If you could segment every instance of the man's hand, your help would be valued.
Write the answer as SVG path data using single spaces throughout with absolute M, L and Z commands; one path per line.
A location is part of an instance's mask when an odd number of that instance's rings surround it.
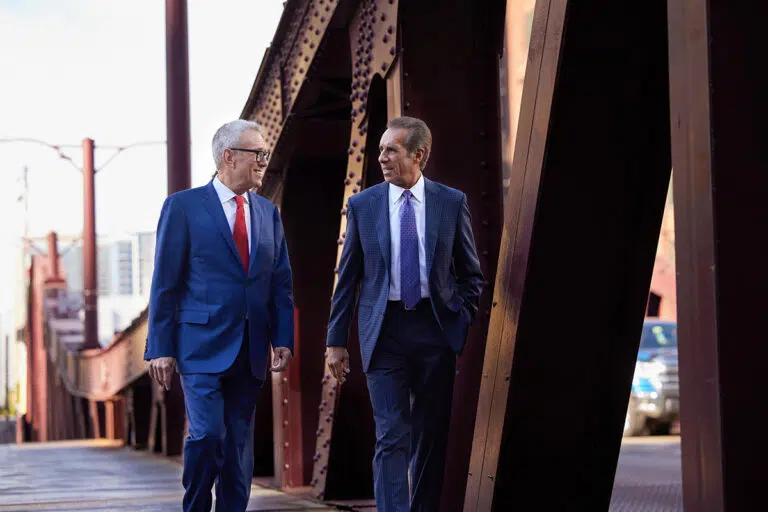
M 170 389 L 173 375 L 176 368 L 176 359 L 173 357 L 158 357 L 160 358 L 150 359 L 148 366 L 148 372 L 151 378 L 155 381 L 167 391 Z
M 275 347 L 273 350 L 273 360 L 272 364 L 271 371 L 276 372 L 282 372 L 287 369 L 289 363 L 292 358 L 292 354 L 289 348 L 283 347 Z
M 337 346 L 332 346 L 328 348 L 327 356 L 328 358 L 328 365 L 332 374 L 337 381 L 342 384 L 346 381 L 346 376 L 350 371 L 349 353 L 345 347 Z

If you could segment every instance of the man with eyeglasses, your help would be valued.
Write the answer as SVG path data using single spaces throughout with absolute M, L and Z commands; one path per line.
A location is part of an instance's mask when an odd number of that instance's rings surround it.
M 190 431 L 184 446 L 184 511 L 210 511 L 212 504 L 212 487 L 216 484 L 216 511 L 245 512 L 249 498 L 253 468 L 252 428 L 257 394 L 266 379 L 270 345 L 273 353 L 270 371 L 283 372 L 291 360 L 294 341 L 292 275 L 279 212 L 273 203 L 250 191 L 261 186 L 269 154 L 258 124 L 238 119 L 222 126 L 213 137 L 213 154 L 218 172 L 207 185 L 172 194 L 164 202 L 158 223 L 154 273 L 150 295 L 148 336 L 145 354 L 150 376 L 167 391 L 170 387 L 175 369 L 180 373 Z

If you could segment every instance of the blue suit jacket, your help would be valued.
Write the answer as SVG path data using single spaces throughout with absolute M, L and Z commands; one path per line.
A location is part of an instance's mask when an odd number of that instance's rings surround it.
M 249 192 L 251 239 L 249 271 L 245 272 L 217 193 L 211 182 L 205 186 L 175 193 L 165 200 L 158 223 L 154 273 L 150 297 L 148 334 L 145 359 L 167 356 L 175 357 L 180 373 L 219 373 L 229 368 L 234 361 L 242 344 L 247 317 L 249 330 L 251 368 L 254 376 L 265 379 L 269 345 L 293 349 L 294 317 L 291 270 L 279 212 L 275 206 L 265 198 Z
M 349 198 L 347 209 L 347 228 L 339 266 L 337 283 L 332 300 L 327 340 L 327 346 L 346 346 L 356 295 L 359 291 L 358 308 L 358 329 L 363 365 L 363 371 L 367 371 L 380 331 L 388 299 L 391 262 L 388 183 L 383 182 Z M 461 353 L 465 343 L 468 329 L 477 310 L 479 297 L 484 280 L 476 252 L 466 195 L 462 192 L 429 180 L 425 178 L 425 243 L 428 280 L 432 310 L 446 342 L 456 353 Z

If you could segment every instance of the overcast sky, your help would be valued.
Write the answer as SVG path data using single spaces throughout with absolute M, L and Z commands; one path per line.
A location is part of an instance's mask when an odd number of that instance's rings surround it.
M 166 138 L 165 107 L 165 1 L 155 0 L 0 0 L 0 138 L 29 137 L 55 144 L 79 145 L 84 137 L 93 138 L 97 145 L 126 145 L 139 141 L 160 141 Z M 188 0 L 192 163 L 192 186 L 205 184 L 213 169 L 210 140 L 218 125 L 239 116 L 282 12 L 282 0 Z M 25 223 L 20 197 L 23 166 L 29 168 L 29 232 L 33 237 L 54 230 L 64 234 L 78 234 L 82 229 L 82 175 L 50 149 L 32 144 L 0 143 L 0 168 L 5 186 L 0 188 L 0 314 L 7 314 L 11 305 L 12 269 Z M 96 177 L 97 233 L 113 234 L 154 229 L 166 189 L 166 154 L 164 145 L 136 148 L 121 154 Z M 83 161 L 79 147 L 63 149 L 79 167 Z M 96 167 L 112 155 L 112 150 L 96 149 Z

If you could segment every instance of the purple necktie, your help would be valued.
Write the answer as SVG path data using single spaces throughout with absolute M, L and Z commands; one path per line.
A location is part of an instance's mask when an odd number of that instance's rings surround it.
M 412 193 L 406 189 L 403 193 L 404 201 L 401 209 L 400 228 L 400 285 L 401 299 L 408 310 L 414 308 L 421 297 L 418 240 L 414 208 L 411 201 Z

